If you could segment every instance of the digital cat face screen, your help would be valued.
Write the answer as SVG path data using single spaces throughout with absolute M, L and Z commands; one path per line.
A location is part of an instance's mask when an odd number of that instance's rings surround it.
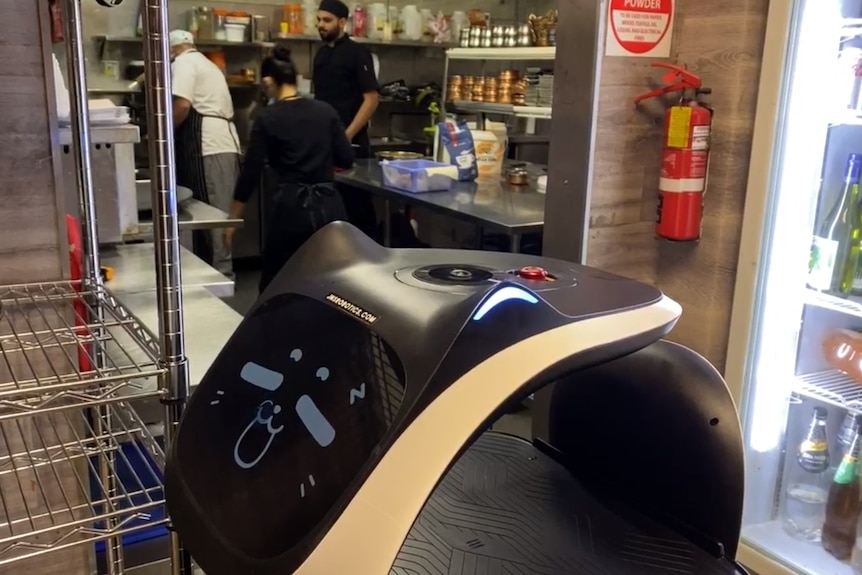
M 266 559 L 287 552 L 311 533 L 357 475 L 397 415 L 404 393 L 403 370 L 391 349 L 362 323 L 321 302 L 290 294 L 271 299 L 246 319 L 199 386 L 185 418 L 177 454 L 187 488 L 224 542 L 251 558 Z

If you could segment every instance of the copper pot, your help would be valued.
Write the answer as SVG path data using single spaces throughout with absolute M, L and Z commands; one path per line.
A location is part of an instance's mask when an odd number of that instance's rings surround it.
M 507 175 L 508 184 L 517 186 L 528 185 L 529 183 L 529 175 L 527 169 L 520 167 L 513 167 L 508 170 Z
M 514 70 L 503 70 L 499 75 L 499 79 L 502 81 L 516 81 L 519 77 L 519 72 Z

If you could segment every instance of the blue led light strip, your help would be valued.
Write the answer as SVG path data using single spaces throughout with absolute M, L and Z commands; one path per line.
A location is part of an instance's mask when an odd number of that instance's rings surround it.
M 492 310 L 503 302 L 511 300 L 518 300 L 533 304 L 538 303 L 538 298 L 527 291 L 517 287 L 511 286 L 506 286 L 496 291 L 484 301 L 474 315 L 472 319 L 476 321 L 480 320 Z

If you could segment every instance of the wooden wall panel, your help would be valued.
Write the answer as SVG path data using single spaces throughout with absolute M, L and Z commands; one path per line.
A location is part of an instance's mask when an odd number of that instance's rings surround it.
M 51 68 L 50 52 L 44 40 L 47 24 L 47 2 L 38 0 L 3 3 L 4 16 L 0 21 L 0 120 L 0 284 L 18 283 L 58 279 L 64 274 L 65 234 L 60 234 L 57 168 L 52 133 L 56 133 L 56 121 L 52 117 L 52 80 L 44 73 Z M 42 438 L 53 444 L 71 440 L 72 428 L 61 424 L 49 429 L 43 417 L 27 417 L 4 423 L 0 437 L 0 491 L 3 495 L 0 518 L 0 561 L 19 554 L 20 550 L 9 553 L 3 539 L 32 530 L 52 527 L 44 502 L 46 497 L 58 507 L 83 504 L 84 500 L 70 467 L 61 467 L 56 477 L 22 470 L 11 472 L 26 459 L 24 444 L 40 444 Z M 88 548 L 78 547 L 0 567 L 0 575 L 30 573 L 50 575 L 89 575 Z M 26 365 L 19 353 L 16 359 L 0 372 L 0 382 L 10 381 L 9 368 L 21 376 L 32 368 L 44 375 L 49 367 L 44 357 L 28 354 L 33 366 Z M 20 317 L 13 321 L 4 316 L 1 336 L 9 336 L 12 331 L 32 329 Z M 48 531 L 38 540 L 41 545 L 57 540 L 57 533 Z M 56 522 L 71 520 L 68 514 L 53 517 Z M 44 516 L 28 525 L 27 516 Z M 10 530 L 9 516 L 18 521 Z M 68 504 L 64 494 L 72 500 Z
M 663 106 L 654 100 L 637 109 L 632 104 L 633 97 L 656 86 L 662 73 L 649 67 L 650 59 L 604 57 L 602 69 L 588 251 L 588 264 L 654 284 L 683 305 L 684 315 L 670 338 L 702 353 L 720 369 L 724 366 L 759 75 L 768 4 L 768 0 L 678 0 L 673 43 L 674 61 L 688 65 L 713 91 L 710 101 L 716 110 L 702 240 L 696 243 L 670 243 L 653 236 L 660 159 Z
M 48 93 L 44 71 L 45 67 L 38 2 L 11 2 L 0 22 L 0 35 L 3 39 L 0 49 L 0 203 L 0 284 L 56 278 L 62 273 L 59 245 L 51 134 L 48 112 Z M 17 250 L 29 250 L 28 259 L 16 257 Z

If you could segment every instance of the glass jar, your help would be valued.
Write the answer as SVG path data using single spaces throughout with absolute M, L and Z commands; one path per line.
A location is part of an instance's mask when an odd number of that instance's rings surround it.
M 198 32 L 197 30 L 197 38 L 204 40 L 209 40 L 213 39 L 213 34 L 212 11 L 210 7 L 197 7 L 195 10 Z
M 304 32 L 304 18 L 302 5 L 296 4 L 289 4 L 284 7 L 284 21 L 287 22 L 288 28 L 288 32 L 292 35 L 302 35 Z
M 222 41 L 226 40 L 226 30 L 225 26 L 228 13 L 226 10 L 213 10 L 212 21 L 213 39 Z

